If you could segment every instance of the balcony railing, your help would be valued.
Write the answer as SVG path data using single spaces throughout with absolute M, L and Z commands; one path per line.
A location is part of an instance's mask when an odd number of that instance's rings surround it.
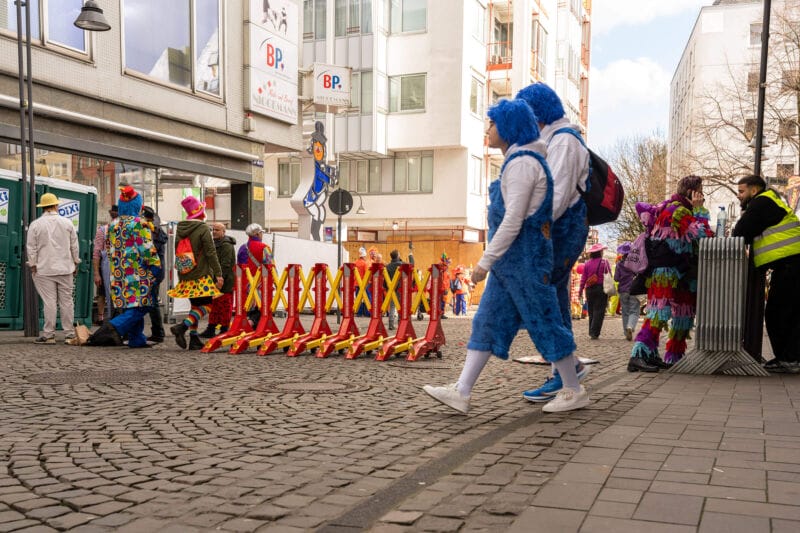
M 512 50 L 511 41 L 500 41 L 496 42 L 487 43 L 487 69 L 507 69 L 511 68 L 512 60 Z

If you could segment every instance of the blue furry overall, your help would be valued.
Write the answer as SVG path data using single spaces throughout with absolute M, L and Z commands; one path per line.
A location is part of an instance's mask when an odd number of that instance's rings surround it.
M 576 204 L 568 208 L 559 219 L 554 222 L 552 232 L 554 264 L 552 283 L 556 289 L 560 311 L 564 325 L 571 330 L 571 322 L 570 279 L 572 268 L 582 253 L 588 236 L 587 212 L 585 203 L 581 198 Z M 578 132 L 570 128 L 560 128 L 554 132 L 554 136 L 559 134 L 566 133 L 573 135 L 585 146 L 583 139 Z
M 502 359 L 508 359 L 508 350 L 521 326 L 527 330 L 537 349 L 546 360 L 553 362 L 571 355 L 576 348 L 571 331 L 564 326 L 559 308 L 555 287 L 551 285 L 551 275 L 553 264 L 553 249 L 550 234 L 552 217 L 553 179 L 542 155 L 532 151 L 524 150 L 512 154 L 503 164 L 500 178 L 489 186 L 490 204 L 488 210 L 489 238 L 491 240 L 505 215 L 505 204 L 501 190 L 501 181 L 508 162 L 519 156 L 530 156 L 537 159 L 545 171 L 547 182 L 547 190 L 544 200 L 535 213 L 525 219 L 519 233 L 509 249 L 493 265 L 477 312 L 473 320 L 473 326 L 468 349 L 490 352 Z

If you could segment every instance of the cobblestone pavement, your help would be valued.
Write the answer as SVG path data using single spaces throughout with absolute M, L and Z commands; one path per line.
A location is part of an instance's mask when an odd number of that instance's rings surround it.
M 687 493 L 686 484 L 752 482 L 737 471 L 723 478 L 705 470 L 694 481 L 674 473 L 693 474 L 673 467 L 677 457 L 722 455 L 715 461 L 762 461 L 752 469 L 775 470 L 781 499 L 789 499 L 800 468 L 776 464 L 796 459 L 789 444 L 799 433 L 793 400 L 800 401 L 797 379 L 713 378 L 625 373 L 630 344 L 622 338 L 619 319 L 608 320 L 600 341 L 589 341 L 585 321 L 575 323 L 580 355 L 599 360 L 588 380 L 595 401 L 588 410 L 545 416 L 539 407 L 522 400 L 519 392 L 545 379 L 547 367 L 492 360 L 476 386 L 470 417 L 455 415 L 420 392 L 421 384 L 453 382 L 461 369 L 470 322 L 460 317 L 442 321 L 448 341 L 443 358 L 417 361 L 299 357 L 214 354 L 180 351 L 171 340 L 153 349 L 136 350 L 33 345 L 16 333 L 0 334 L 0 531 L 306 531 L 529 530 L 544 517 L 567 530 L 610 527 L 669 526 L 665 513 L 672 505 L 704 503 L 724 518 L 742 507 L 728 505 L 723 492 Z M 762 403 L 781 400 L 773 422 L 757 427 Z M 512 357 L 534 353 L 528 337 L 520 335 L 512 348 Z M 766 503 L 747 512 L 762 517 L 791 507 L 782 501 L 778 510 Z M 764 487 L 746 493 L 753 505 L 766 501 Z M 758 441 L 759 429 L 790 432 Z M 726 447 L 727 428 L 734 428 L 735 447 Z M 680 445 L 686 434 L 700 442 L 702 446 Z M 769 393 L 773 383 L 784 383 L 783 393 Z

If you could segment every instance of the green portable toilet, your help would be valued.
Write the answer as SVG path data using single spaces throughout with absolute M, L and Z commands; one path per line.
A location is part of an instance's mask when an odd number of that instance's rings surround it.
M 22 313 L 21 298 L 22 276 L 22 183 L 20 174 L 6 170 L 0 169 L 0 330 L 22 329 Z
M 59 199 L 59 214 L 70 220 L 77 230 L 79 245 L 79 252 L 81 261 L 73 290 L 74 300 L 75 321 L 91 327 L 92 323 L 93 294 L 94 288 L 92 266 L 92 252 L 97 223 L 97 192 L 95 187 L 82 185 L 59 179 L 43 177 L 36 177 L 37 203 L 41 195 L 48 192 L 55 194 Z M 41 209 L 37 209 L 37 217 L 41 215 Z

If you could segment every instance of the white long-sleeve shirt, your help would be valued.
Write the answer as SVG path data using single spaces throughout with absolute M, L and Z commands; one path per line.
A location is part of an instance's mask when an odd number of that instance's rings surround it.
M 72 274 L 80 261 L 77 233 L 71 221 L 61 216 L 55 211 L 47 211 L 29 225 L 26 242 L 27 246 L 28 264 L 36 267 L 36 275 L 49 276 Z
M 541 205 L 546 195 L 547 187 L 546 175 L 543 167 L 535 158 L 528 156 L 520 156 L 510 161 L 504 170 L 501 179 L 501 192 L 504 202 L 506 211 L 504 217 L 478 263 L 483 268 L 488 271 L 497 260 L 506 252 L 518 235 L 525 219 L 534 214 Z M 543 141 L 539 140 L 523 146 L 513 145 L 506 151 L 506 160 L 519 150 L 530 150 L 546 156 L 547 146 Z
M 580 197 L 577 187 L 580 185 L 581 190 L 585 190 L 589 169 L 589 156 L 588 151 L 575 136 L 567 132 L 554 135 L 557 130 L 567 127 L 580 133 L 580 126 L 570 123 L 567 118 L 561 118 L 546 126 L 540 131 L 540 137 L 547 145 L 547 161 L 553 176 L 554 184 L 553 211 L 553 221 L 558 220 L 568 208 L 576 204 Z

